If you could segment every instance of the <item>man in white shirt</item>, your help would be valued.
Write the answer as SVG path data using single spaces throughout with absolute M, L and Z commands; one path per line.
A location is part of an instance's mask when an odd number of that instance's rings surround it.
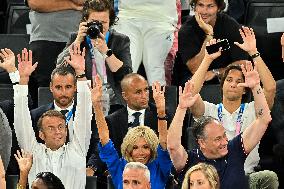
M 196 119 L 202 116 L 211 116 L 219 120 L 222 124 L 226 131 L 226 134 L 229 140 L 230 140 L 241 133 L 255 121 L 256 117 L 256 113 L 255 108 L 259 102 L 255 101 L 248 103 L 243 103 L 243 95 L 247 93 L 247 89 L 238 85 L 239 83 L 243 83 L 245 78 L 242 72 L 242 68 L 238 65 L 229 65 L 226 69 L 221 79 L 220 83 L 222 90 L 222 103 L 217 105 L 204 101 L 200 97 L 197 101 L 191 108 L 191 112 Z M 254 62 L 254 64 L 257 68 L 264 90 L 264 94 L 270 110 L 273 106 L 276 87 L 276 83 L 272 75 L 260 56 L 260 54 L 257 50 L 256 46 L 256 42 L 253 30 L 251 28 L 243 27 L 240 33 L 244 42 L 244 44 L 234 43 L 249 54 Z M 244 167 L 246 174 L 249 174 L 249 183 L 251 188 L 278 188 L 279 185 L 277 176 L 274 172 L 266 170 L 264 171 L 254 172 L 254 168 L 258 165 L 260 158 L 258 152 L 259 143 L 250 153 L 246 159 Z M 200 66 L 193 76 L 192 79 L 195 85 L 193 94 L 199 93 L 204 81 L 205 75 L 212 61 L 221 55 L 221 49 L 220 51 L 210 54 L 205 51 L 205 56 Z M 206 44 L 211 45 L 216 44 L 216 40 L 212 40 Z
M 84 62 L 84 52 L 81 53 L 77 47 L 76 52 L 71 53 L 71 64 L 79 78 L 77 84 L 77 98 L 78 102 L 76 115 L 74 121 L 74 135 L 72 141 L 65 144 L 67 133 L 65 117 L 59 112 L 55 110 L 51 110 L 43 114 L 39 121 L 38 125 L 40 130 L 39 133 L 40 138 L 46 143 L 44 144 L 37 143 L 32 127 L 32 123 L 27 103 L 28 86 L 27 85 L 30 75 L 36 69 L 37 64 L 32 65 L 32 56 L 31 51 L 24 50 L 22 57 L 18 56 L 19 65 L 20 81 L 19 85 L 14 86 L 14 93 L 15 109 L 14 113 L 15 117 L 14 124 L 17 137 L 20 147 L 33 154 L 33 165 L 29 174 L 29 185 L 33 181 L 38 173 L 45 171 L 54 173 L 58 177 L 59 177 L 66 188 L 71 189 L 84 189 L 86 182 L 86 173 L 85 169 L 86 159 L 86 155 L 88 150 L 91 133 L 91 120 L 92 116 L 91 105 L 91 97 L 84 74 L 85 69 Z M 75 61 L 77 65 L 73 65 Z

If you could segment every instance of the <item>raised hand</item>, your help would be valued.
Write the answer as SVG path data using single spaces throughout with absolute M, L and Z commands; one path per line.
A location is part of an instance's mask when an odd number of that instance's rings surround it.
M 257 53 L 256 42 L 256 40 L 254 32 L 252 28 L 244 27 L 243 25 L 242 29 L 239 29 L 240 34 L 243 40 L 243 43 L 241 44 L 237 42 L 234 42 L 237 46 L 247 52 L 251 55 Z
M 18 68 L 20 76 L 20 78 L 29 78 L 29 77 L 31 74 L 36 68 L 38 63 L 32 64 L 32 52 L 30 49 L 28 52 L 26 48 L 24 48 L 21 55 L 19 54 L 17 55 L 18 61 Z
M 190 108 L 196 101 L 199 97 L 201 95 L 197 94 L 193 96 L 191 91 L 193 91 L 194 87 L 194 85 L 192 81 L 187 81 L 185 84 L 183 91 L 181 85 L 179 88 L 179 108 L 183 109 Z
M 17 154 L 14 154 L 15 157 L 17 161 L 19 166 L 20 172 L 25 173 L 29 173 L 30 170 L 32 166 L 33 161 L 33 157 L 31 153 L 25 152 L 22 148 L 21 150 L 21 154 L 19 150 L 17 150 Z
M 252 63 L 250 61 L 246 61 L 246 66 L 242 65 L 241 64 L 242 71 L 245 77 L 245 83 L 240 83 L 236 86 L 241 87 L 247 87 L 251 88 L 251 89 L 260 84 L 260 80 L 259 75 L 257 71 L 257 67 L 256 65 L 253 69 Z
M 3 60 L 3 61 L 4 62 L 0 61 L 0 67 L 7 71 L 9 73 L 16 71 L 17 69 L 15 65 L 15 56 L 14 54 L 10 49 L 6 48 L 5 49 L 1 49 L 0 56 Z
M 204 59 L 208 59 L 212 61 L 216 59 L 220 56 L 221 56 L 221 52 L 222 50 L 220 47 L 219 51 L 216 52 L 211 54 L 208 54 L 207 50 L 205 48 L 205 54 Z M 214 45 L 215 44 L 219 41 L 215 39 L 211 39 L 210 41 L 206 43 L 206 46 Z
M 80 45 L 74 43 L 70 46 L 69 50 L 70 56 L 66 57 L 65 58 L 66 62 L 73 67 L 77 75 L 81 75 L 79 74 L 85 73 L 85 49 L 84 47 L 82 52 L 80 49 Z
M 105 37 L 101 32 L 100 35 L 97 39 L 91 39 L 92 43 L 93 44 L 95 48 L 97 48 L 100 53 L 105 54 L 106 54 L 106 53 L 108 49 L 108 47 L 105 40 Z
M 100 75 L 96 75 L 95 79 L 95 83 L 93 84 L 93 88 L 90 88 L 91 92 L 92 103 L 94 107 L 99 106 L 101 105 L 102 95 L 103 90 L 102 87 L 102 81 L 100 77 L 98 76 Z
M 160 83 L 156 81 L 156 82 L 153 83 L 152 88 L 153 92 L 153 96 L 157 109 L 157 113 L 160 114 L 165 114 L 165 86 L 163 88 Z
M 196 12 L 195 13 L 195 17 L 197 22 L 199 26 L 205 33 L 209 35 L 213 35 L 213 27 L 209 24 L 205 23 L 200 14 Z
M 75 38 L 75 42 L 78 46 L 79 45 L 83 42 L 85 37 L 86 37 L 87 33 L 88 26 L 87 28 L 87 22 L 82 22 L 79 24 L 79 28 L 76 39 Z

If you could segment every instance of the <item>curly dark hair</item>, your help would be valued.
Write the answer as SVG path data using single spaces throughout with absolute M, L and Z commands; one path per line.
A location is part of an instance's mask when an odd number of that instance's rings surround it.
M 110 27 L 114 25 L 118 20 L 118 18 L 115 14 L 115 12 L 113 6 L 112 1 L 108 0 L 86 0 L 83 6 L 82 14 L 82 18 L 81 21 L 85 21 L 88 19 L 91 12 L 100 12 L 109 11 Z
M 59 178 L 52 173 L 50 172 L 41 172 L 36 175 L 36 179 L 41 179 L 48 189 L 65 189 L 64 185 L 63 184 Z
M 226 6 L 226 2 L 225 4 L 224 0 L 215 0 L 215 2 L 217 5 L 218 9 L 222 11 L 223 10 L 224 10 Z M 199 0 L 191 0 L 190 2 L 190 6 L 194 9 L 198 1 Z

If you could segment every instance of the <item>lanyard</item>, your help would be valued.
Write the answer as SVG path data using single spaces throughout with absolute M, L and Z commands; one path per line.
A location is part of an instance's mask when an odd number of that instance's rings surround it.
M 114 6 L 115 14 L 117 17 L 119 10 L 118 5 L 119 7 L 119 1 L 118 0 L 114 0 Z
M 93 60 L 95 57 L 94 48 L 91 42 L 91 38 L 88 36 L 86 36 L 86 42 L 90 50 L 90 52 Z M 106 44 L 107 44 L 109 39 L 110 34 L 109 30 L 106 34 L 105 39 Z
M 68 123 L 70 120 L 72 116 L 73 112 L 73 107 L 68 113 L 66 117 L 66 125 L 68 125 Z
M 241 120 L 243 113 L 245 105 L 245 104 L 242 103 L 240 107 L 240 109 L 237 117 L 236 124 L 236 128 L 235 135 L 238 135 L 240 133 L 242 125 L 241 124 Z M 223 120 L 222 109 L 223 106 L 221 102 L 219 105 L 218 103 L 218 115 L 219 121 L 221 121 L 223 125 Z
M 92 42 L 91 44 L 91 40 L 87 35 L 86 37 L 86 42 L 90 50 L 91 57 L 92 61 L 92 77 L 94 77 L 98 73 L 103 80 L 103 83 L 107 83 L 107 79 L 106 68 L 104 60 L 103 61 L 98 59 L 96 59 L 96 55 L 95 54 L 100 52 L 96 51 L 95 53 L 95 47 L 94 49 Z M 109 30 L 106 34 L 105 39 L 106 44 L 107 44 L 109 40 L 110 33 Z M 99 58 L 99 55 L 97 54 L 98 56 Z

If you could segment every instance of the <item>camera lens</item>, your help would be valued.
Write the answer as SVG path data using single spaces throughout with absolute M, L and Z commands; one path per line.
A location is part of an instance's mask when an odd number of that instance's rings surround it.
M 87 27 L 88 25 L 87 34 L 88 34 L 90 38 L 95 39 L 99 37 L 100 31 L 102 34 L 103 28 L 102 23 L 98 21 L 95 21 L 88 23 Z

